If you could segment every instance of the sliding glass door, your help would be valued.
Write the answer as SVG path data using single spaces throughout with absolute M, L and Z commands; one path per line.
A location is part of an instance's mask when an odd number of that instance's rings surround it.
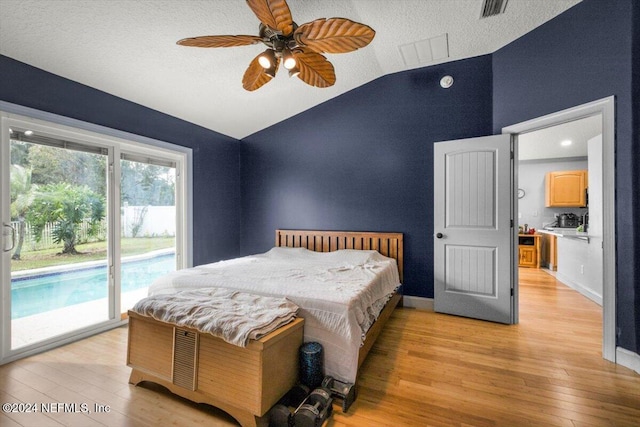
M 10 193 L 2 196 L 10 199 L 11 222 L 4 227 L 10 227 L 16 243 L 10 252 L 11 292 L 11 350 L 16 349 L 108 320 L 109 316 L 108 237 L 107 181 L 106 168 L 108 157 L 106 149 L 63 139 L 30 129 L 16 127 L 10 129 Z
M 158 148 L 50 123 L 2 114 L 2 144 L 0 148 L 0 170 L 2 226 L 2 256 L 0 266 L 1 289 L 2 347 L 0 363 L 121 324 L 128 310 L 140 299 L 146 296 L 149 285 L 159 276 L 185 266 L 185 188 L 184 183 L 185 155 L 166 148 Z
M 122 153 L 120 162 L 121 240 L 121 279 L 122 287 L 120 312 L 124 314 L 140 299 L 146 296 L 150 284 L 157 278 L 176 269 L 176 166 L 175 162 L 128 153 Z

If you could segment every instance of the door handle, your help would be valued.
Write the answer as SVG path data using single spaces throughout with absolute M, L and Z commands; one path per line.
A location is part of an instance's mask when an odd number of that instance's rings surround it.
M 16 235 L 15 230 L 15 229 L 11 224 L 3 223 L 3 226 L 11 229 L 11 237 L 12 235 L 11 242 L 12 242 L 11 247 L 7 249 L 5 248 L 3 248 L 4 253 L 5 252 L 9 252 L 13 250 L 15 246 Z M 3 233 L 3 235 L 5 235 L 6 236 L 8 234 Z
M 437 233 L 436 236 L 438 239 L 441 239 L 445 236 L 441 233 Z

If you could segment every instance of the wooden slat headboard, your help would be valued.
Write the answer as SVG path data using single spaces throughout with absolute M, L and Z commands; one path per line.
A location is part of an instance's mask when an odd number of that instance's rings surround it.
M 329 252 L 341 249 L 376 250 L 385 256 L 396 259 L 401 284 L 403 279 L 403 233 L 373 232 L 335 231 L 301 230 L 289 230 L 277 229 L 275 239 L 275 247 L 301 247 L 318 252 Z

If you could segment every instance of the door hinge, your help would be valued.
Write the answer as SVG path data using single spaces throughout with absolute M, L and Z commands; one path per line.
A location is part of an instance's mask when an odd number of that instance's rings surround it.
M 510 228 L 514 228 L 514 221 L 512 218 L 510 221 Z
M 513 296 L 514 296 L 514 288 L 511 288 L 510 291 L 510 295 Z
M 513 149 L 510 153 L 510 159 L 512 159 L 513 161 L 514 157 L 514 152 Z

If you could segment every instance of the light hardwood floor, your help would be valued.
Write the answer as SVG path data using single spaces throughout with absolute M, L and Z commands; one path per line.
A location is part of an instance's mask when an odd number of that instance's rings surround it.
M 346 415 L 337 407 L 329 426 L 640 426 L 640 375 L 601 359 L 601 310 L 598 306 L 539 270 L 521 269 L 520 325 L 507 326 L 404 308 L 397 309 L 363 365 L 358 399 Z M 234 426 L 234 420 L 214 408 L 194 404 L 157 389 L 129 386 L 128 381 L 129 369 L 125 366 L 126 328 L 120 328 L 64 347 L 0 367 L 0 402 L 88 404 L 89 413 L 63 411 L 56 413 L 0 413 L 0 426 L 218 426 Z M 96 405 L 109 405 L 109 412 L 95 412 Z

